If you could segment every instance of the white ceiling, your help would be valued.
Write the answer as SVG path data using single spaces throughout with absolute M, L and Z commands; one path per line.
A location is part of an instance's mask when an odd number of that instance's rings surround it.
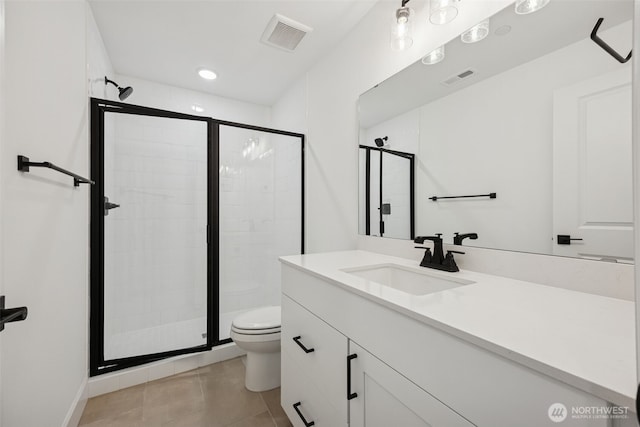
M 91 7 L 116 73 L 264 105 L 272 105 L 287 87 L 298 78 L 343 38 L 375 4 L 374 0 L 357 1 L 339 0 L 325 1 L 307 0 L 273 1 L 169 0 L 90 0 Z M 287 52 L 266 45 L 260 42 L 264 30 L 275 12 L 314 28 L 305 37 L 294 52 Z M 202 80 L 196 73 L 201 66 L 218 72 L 218 79 L 210 82 Z

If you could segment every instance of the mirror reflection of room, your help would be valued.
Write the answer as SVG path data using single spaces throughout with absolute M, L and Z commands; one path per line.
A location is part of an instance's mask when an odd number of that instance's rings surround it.
M 622 64 L 589 38 L 599 18 L 604 17 L 597 35 L 625 56 L 632 48 L 632 1 L 587 1 L 583 2 L 551 2 L 543 9 L 531 15 L 517 15 L 512 8 L 506 8 L 489 19 L 489 34 L 478 43 L 465 43 L 458 37 L 445 45 L 445 58 L 435 64 L 419 61 L 362 95 L 360 99 L 360 144 L 373 143 L 372 135 L 393 135 L 394 147 L 416 154 L 415 206 L 416 235 L 442 234 L 446 243 L 453 243 L 455 234 L 477 233 L 477 239 L 465 239 L 463 245 L 631 263 L 633 258 L 631 131 L 631 62 Z M 493 194 L 497 197 L 441 198 Z M 385 172 L 383 179 L 392 180 Z

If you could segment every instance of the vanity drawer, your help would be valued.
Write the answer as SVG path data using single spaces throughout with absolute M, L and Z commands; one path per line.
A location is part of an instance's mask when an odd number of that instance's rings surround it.
M 281 354 L 282 368 L 281 404 L 294 427 L 305 427 L 305 420 L 308 426 L 312 421 L 315 427 L 347 427 L 346 413 L 335 409 L 329 401 L 329 397 L 319 390 L 316 383 L 310 378 L 310 373 L 293 358 L 289 352 L 283 350 Z M 342 399 L 346 402 L 346 398 Z
M 282 295 L 282 330 L 281 335 L 282 351 L 287 353 L 308 375 L 311 380 L 329 400 L 334 407 L 344 413 L 346 419 L 347 404 L 346 399 L 346 359 L 348 347 L 348 339 L 332 327 L 291 299 Z

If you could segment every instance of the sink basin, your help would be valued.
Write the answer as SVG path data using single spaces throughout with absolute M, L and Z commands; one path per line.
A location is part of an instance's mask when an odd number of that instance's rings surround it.
M 450 278 L 435 274 L 431 274 L 426 268 L 413 268 L 399 265 L 389 264 L 381 264 L 377 265 L 344 269 L 342 271 L 367 280 L 373 282 L 413 295 L 424 295 L 454 288 L 474 283 L 468 280 L 452 277 Z

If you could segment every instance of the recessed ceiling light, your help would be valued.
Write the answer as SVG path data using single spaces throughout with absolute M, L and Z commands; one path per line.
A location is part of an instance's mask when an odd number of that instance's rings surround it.
M 204 108 L 202 106 L 195 104 L 191 106 L 191 109 L 195 112 L 200 113 L 204 112 Z
M 208 69 L 202 68 L 201 67 L 198 71 L 199 76 L 204 79 L 209 80 L 214 80 L 217 78 L 217 74 L 213 71 Z

